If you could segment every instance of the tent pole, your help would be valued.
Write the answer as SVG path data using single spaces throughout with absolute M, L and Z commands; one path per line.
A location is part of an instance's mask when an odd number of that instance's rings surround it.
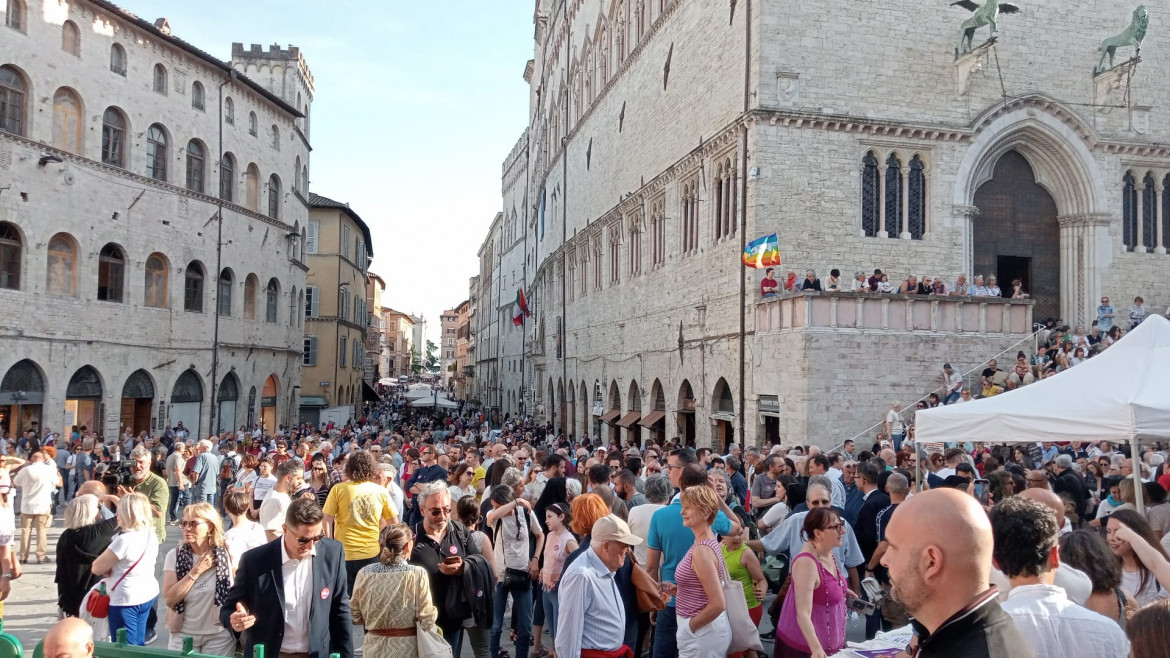
M 918 491 L 923 491 L 922 468 L 921 458 L 923 454 L 918 450 L 918 445 L 916 442 L 911 444 L 913 445 L 916 459 L 915 458 L 916 468 L 915 466 L 916 487 Z
M 1135 505 L 1139 514 L 1144 518 L 1146 516 L 1144 506 L 1144 494 L 1143 481 L 1141 477 L 1141 461 L 1139 449 L 1139 441 L 1136 433 L 1131 439 L 1131 462 L 1133 466 L 1132 476 L 1134 481 Z

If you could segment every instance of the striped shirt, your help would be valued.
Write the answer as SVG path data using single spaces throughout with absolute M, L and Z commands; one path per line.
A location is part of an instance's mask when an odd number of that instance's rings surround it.
M 699 613 L 709 602 L 703 585 L 692 566 L 692 559 L 695 549 L 699 546 L 704 545 L 710 548 L 716 558 L 717 571 L 720 578 L 725 578 L 724 570 L 717 565 L 724 561 L 720 544 L 715 539 L 709 539 L 695 544 L 687 553 L 679 564 L 675 572 L 676 584 L 678 588 L 676 596 L 676 611 L 678 616 L 689 618 Z

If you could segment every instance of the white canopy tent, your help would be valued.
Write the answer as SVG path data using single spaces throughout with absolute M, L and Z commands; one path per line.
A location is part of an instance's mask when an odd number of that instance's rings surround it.
M 428 386 L 421 387 L 410 390 L 405 394 L 406 399 L 411 400 L 415 400 L 423 398 L 429 398 L 434 397 L 435 393 L 434 389 Z
M 1152 316 L 1102 353 L 1054 376 L 999 396 L 919 411 L 915 419 L 915 442 L 980 442 L 1013 443 L 1085 441 L 1131 442 L 1135 461 L 1139 457 L 1138 444 L 1141 439 L 1170 438 L 1170 321 L 1161 316 Z M 1140 469 L 1134 468 L 1135 479 L 1140 478 Z M 1141 484 L 1136 488 L 1140 500 Z
M 458 402 L 450 400 L 444 397 L 427 397 L 411 401 L 411 406 L 417 408 L 427 408 L 450 409 L 459 408 Z

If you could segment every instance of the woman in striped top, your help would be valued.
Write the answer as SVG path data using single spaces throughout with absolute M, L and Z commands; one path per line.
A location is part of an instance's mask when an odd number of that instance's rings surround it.
M 681 495 L 683 523 L 694 532 L 696 542 L 677 566 L 675 577 L 677 586 L 676 607 L 678 629 L 676 635 L 679 658 L 726 655 L 731 641 L 731 631 L 721 582 L 726 579 L 722 550 L 713 533 L 711 526 L 720 508 L 720 499 L 714 489 L 706 485 L 688 487 Z

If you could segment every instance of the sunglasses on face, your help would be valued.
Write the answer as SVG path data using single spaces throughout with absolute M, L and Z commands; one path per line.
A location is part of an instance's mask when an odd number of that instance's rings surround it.
M 298 544 L 302 546 L 321 541 L 326 537 L 323 533 L 319 535 L 310 537 L 297 537 Z
M 428 514 L 433 517 L 449 516 L 451 513 L 451 508 L 448 507 L 444 508 L 435 508 L 428 510 Z
M 202 521 L 200 520 L 183 520 L 177 524 L 182 528 L 190 528 L 195 529 Z

